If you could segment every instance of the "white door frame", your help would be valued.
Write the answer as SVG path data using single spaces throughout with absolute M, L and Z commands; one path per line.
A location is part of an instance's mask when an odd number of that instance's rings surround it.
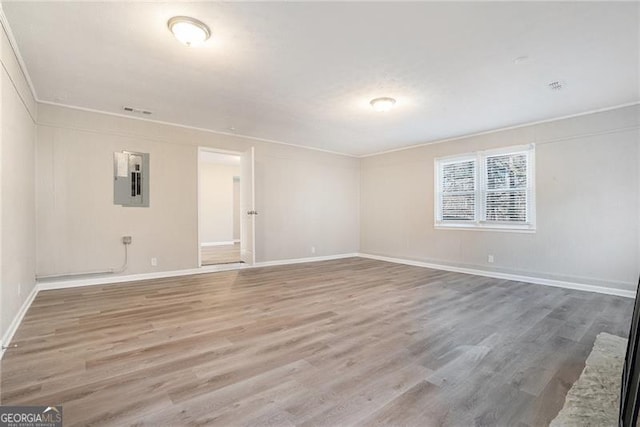
M 200 177 L 201 153 L 206 152 L 237 156 L 242 156 L 244 152 L 238 151 L 226 150 L 213 147 L 202 146 L 198 146 L 197 155 L 197 219 L 197 238 L 198 268 L 202 268 L 201 243 L 201 239 L 200 232 L 202 224 L 201 225 L 200 210 L 200 190 L 201 186 Z M 241 174 L 239 179 L 243 180 L 242 174 Z M 241 243 L 242 241 L 242 229 L 241 231 Z
M 255 149 L 252 145 L 248 150 L 244 152 L 240 159 L 241 178 L 240 179 L 240 203 L 241 251 L 240 259 L 247 265 L 254 265 L 256 260 L 255 247 L 255 231 L 256 217 L 257 213 L 255 203 Z

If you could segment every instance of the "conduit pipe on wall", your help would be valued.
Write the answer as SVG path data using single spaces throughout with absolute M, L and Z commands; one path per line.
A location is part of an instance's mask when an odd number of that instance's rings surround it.
M 85 276 L 101 275 L 112 274 L 118 274 L 123 272 L 127 269 L 128 265 L 128 245 L 131 244 L 131 238 L 127 236 L 123 238 L 122 242 L 124 246 L 124 251 L 125 253 L 123 265 L 118 269 L 113 269 L 93 271 L 75 272 L 41 276 L 36 275 L 36 280 L 42 280 L 60 278 L 64 277 Z

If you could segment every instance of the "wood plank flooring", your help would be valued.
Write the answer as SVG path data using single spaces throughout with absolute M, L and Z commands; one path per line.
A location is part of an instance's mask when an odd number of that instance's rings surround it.
M 1 404 L 62 404 L 66 426 L 105 425 L 120 426 L 245 425 L 262 426 L 372 426 L 383 425 L 450 426 L 489 425 L 546 426 L 563 404 L 567 390 L 578 377 L 597 334 L 603 331 L 622 336 L 627 334 L 633 303 L 631 299 L 459 274 L 356 258 L 342 260 L 243 270 L 177 278 L 40 292 L 12 341 L 19 346 L 8 350 L 1 364 Z
M 240 243 L 235 243 L 237 244 L 214 246 L 205 246 L 201 247 L 201 265 L 212 265 L 234 263 L 241 262 L 240 253 Z

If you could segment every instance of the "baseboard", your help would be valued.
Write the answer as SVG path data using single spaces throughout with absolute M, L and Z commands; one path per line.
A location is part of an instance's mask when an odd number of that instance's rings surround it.
M 221 246 L 232 245 L 236 243 L 239 243 L 239 240 L 232 240 L 228 241 L 209 242 L 205 242 L 201 243 L 201 247 Z
M 347 253 L 343 254 L 324 256 L 303 258 L 293 259 L 289 259 L 270 261 L 260 262 L 255 264 L 254 267 L 263 267 L 284 265 L 323 261 L 343 259 L 346 258 L 358 257 L 360 255 L 357 253 Z
M 51 280 L 40 282 L 37 285 L 40 291 L 99 285 L 112 284 L 175 277 L 201 274 L 246 268 L 250 267 L 239 263 L 237 264 L 228 264 L 205 266 L 199 268 L 175 270 L 115 276 L 105 276 L 66 280 Z
M 38 288 L 37 284 L 36 284 L 25 300 L 5 333 L 2 338 L 2 347 L 0 351 L 0 360 L 4 355 L 6 349 L 5 346 L 9 346 L 14 335 L 21 323 L 25 315 L 35 298 L 38 292 Z
M 210 273 L 224 271 L 282 265 L 332 260 L 358 256 L 357 252 L 356 253 L 340 254 L 327 256 L 259 262 L 252 265 L 247 265 L 240 263 L 205 266 L 198 268 L 166 271 L 115 276 L 107 276 L 93 277 L 81 279 L 53 280 L 42 281 L 37 283 L 38 290 L 51 290 L 78 287 L 119 283 L 184 276 Z
M 463 267 L 459 267 L 398 258 L 361 253 L 358 256 L 365 258 L 407 265 L 468 274 L 486 277 L 516 281 L 570 289 L 618 296 L 630 298 L 635 298 L 635 291 L 625 290 L 627 289 L 611 288 L 587 284 L 529 276 L 498 272 Z

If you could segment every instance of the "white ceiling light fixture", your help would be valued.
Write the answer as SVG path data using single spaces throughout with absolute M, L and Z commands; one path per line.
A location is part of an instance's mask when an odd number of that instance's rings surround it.
M 392 98 L 388 97 L 381 97 L 370 100 L 370 104 L 374 110 L 380 112 L 386 112 L 391 110 L 396 104 L 396 100 Z
M 200 45 L 206 41 L 211 35 L 209 27 L 205 24 L 197 19 L 185 16 L 175 16 L 170 19 L 167 24 L 168 28 L 173 34 L 177 40 L 189 47 Z

